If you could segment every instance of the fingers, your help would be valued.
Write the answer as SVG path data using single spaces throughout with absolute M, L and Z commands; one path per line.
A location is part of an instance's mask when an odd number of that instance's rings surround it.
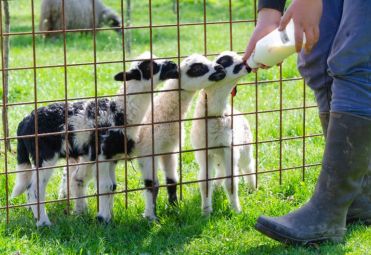
M 294 30 L 295 44 L 295 48 L 298 53 L 301 51 L 303 43 L 303 27 L 299 24 L 295 24 Z
M 282 18 L 280 25 L 279 30 L 284 30 L 286 26 L 292 18 L 294 25 L 295 48 L 298 53 L 302 49 L 303 43 L 303 36 L 305 35 L 306 44 L 305 45 L 305 52 L 309 52 L 317 42 L 319 37 L 319 26 L 320 20 L 322 13 L 322 0 L 313 0 L 309 1 L 301 0 L 293 0 L 291 4 Z
M 319 26 L 315 26 L 313 30 L 314 36 L 314 40 L 315 40 L 314 44 L 316 44 L 318 42 L 320 35 L 320 33 Z
M 267 66 L 263 64 L 259 64 L 258 68 L 252 68 L 252 72 L 255 73 L 260 69 L 270 69 L 271 67 L 272 66 Z M 278 64 L 277 65 L 277 66 L 281 64 L 282 63 Z
M 279 27 L 279 31 L 281 31 L 285 29 L 290 20 L 291 20 L 292 16 L 291 12 L 288 10 L 283 16 L 281 19 Z
M 302 47 L 303 41 L 303 29 L 301 25 L 296 22 L 294 22 L 295 24 L 294 28 L 295 42 L 295 46 L 296 52 L 300 52 Z M 283 16 L 280 23 L 279 30 L 282 31 L 286 28 L 287 24 L 289 23 L 292 18 L 292 14 L 291 10 L 288 10 Z
M 304 47 L 305 53 L 310 53 L 310 52 L 312 48 L 315 43 L 315 37 L 314 30 L 312 29 L 310 29 L 305 31 L 306 42 Z
M 319 32 L 320 34 L 319 27 L 315 26 L 313 29 L 313 45 L 314 45 L 318 42 L 319 38 Z
M 319 28 L 317 27 L 310 27 L 304 31 L 305 35 L 306 42 L 304 47 L 305 51 L 306 54 L 310 53 L 314 45 L 318 42 L 319 38 Z

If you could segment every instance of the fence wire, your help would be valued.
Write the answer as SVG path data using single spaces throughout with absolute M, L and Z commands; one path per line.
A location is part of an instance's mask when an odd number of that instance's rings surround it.
M 35 134 L 26 136 L 15 136 L 13 130 L 9 135 L 5 130 L 0 138 L 1 150 L 1 157 L 4 167 L 0 174 L 0 178 L 4 177 L 5 197 L 1 198 L 0 211 L 6 210 L 6 222 L 11 221 L 11 209 L 37 204 L 40 217 L 40 204 L 65 203 L 68 211 L 70 211 L 70 202 L 79 198 L 95 198 L 99 209 L 99 195 L 116 194 L 115 199 L 124 199 L 125 208 L 129 206 L 128 194 L 144 190 L 143 184 L 133 188 L 129 186 L 128 180 L 131 175 L 130 162 L 139 158 L 152 157 L 153 176 L 155 176 L 155 156 L 178 154 L 178 170 L 180 179 L 177 185 L 181 200 L 184 199 L 185 186 L 201 182 L 197 180 L 187 180 L 184 176 L 187 167 L 183 161 L 183 155 L 197 151 L 207 151 L 226 147 L 209 147 L 205 138 L 206 144 L 205 148 L 192 149 L 182 144 L 183 134 L 179 132 L 179 147 L 177 151 L 166 153 L 155 153 L 154 126 L 159 124 L 178 123 L 180 129 L 189 122 L 200 120 L 205 120 L 205 136 L 208 137 L 208 120 L 221 116 L 207 116 L 207 103 L 205 117 L 199 118 L 186 117 L 181 119 L 181 104 L 179 104 L 179 118 L 175 120 L 155 122 L 152 110 L 152 123 L 105 127 L 98 127 L 97 118 L 95 118 L 97 128 L 49 133 L 38 133 L 38 121 L 36 109 L 41 106 L 53 103 L 65 103 L 65 123 L 68 123 L 68 114 L 67 103 L 85 100 L 94 100 L 96 106 L 101 98 L 111 98 L 115 96 L 124 96 L 125 106 L 129 95 L 151 94 L 151 109 L 154 109 L 154 98 L 161 93 L 178 91 L 178 99 L 181 100 L 181 89 L 167 90 L 154 90 L 152 81 L 151 91 L 147 92 L 115 94 L 106 93 L 102 95 L 98 87 L 99 79 L 99 68 L 108 65 L 120 65 L 121 70 L 125 71 L 130 63 L 138 60 L 133 58 L 134 54 L 127 53 L 126 36 L 131 32 L 141 30 L 148 31 L 150 59 L 175 59 L 178 65 L 190 54 L 184 54 L 182 35 L 184 29 L 190 29 L 202 27 L 203 55 L 213 57 L 225 50 L 237 51 L 241 55 L 244 48 L 238 47 L 234 35 L 237 29 L 234 25 L 255 25 L 257 16 L 257 3 L 253 0 L 226 0 L 228 16 L 217 21 L 208 19 L 208 8 L 217 1 L 198 0 L 192 1 L 196 4 L 201 1 L 202 11 L 201 21 L 182 21 L 182 0 L 170 1 L 174 3 L 175 23 L 155 24 L 153 20 L 154 16 L 167 14 L 160 13 L 156 1 L 148 0 L 148 10 L 142 9 L 141 13 L 148 18 L 148 24 L 133 25 L 126 21 L 126 0 L 121 0 L 117 11 L 122 20 L 121 26 L 116 28 L 121 30 L 120 40 L 122 44 L 122 59 L 99 60 L 97 55 L 98 51 L 97 38 L 98 33 L 111 33 L 112 27 L 95 27 L 88 29 L 66 29 L 65 12 L 65 0 L 62 0 L 63 30 L 47 31 L 51 35 L 57 35 L 62 39 L 63 63 L 59 64 L 53 64 L 38 63 L 38 54 L 43 54 L 38 47 L 38 38 L 43 36 L 45 32 L 37 30 L 39 2 L 32 1 L 11 1 L 12 8 L 10 14 L 10 19 L 13 27 L 17 27 L 16 8 L 30 8 L 30 23 L 31 31 L 20 31 L 16 29 L 9 32 L 4 31 L 4 1 L 0 1 L 1 67 L 2 81 L 2 96 L 1 109 L 4 113 L 3 123 L 6 128 L 9 121 L 14 128 L 29 111 L 17 119 L 9 118 L 11 111 L 18 111 L 18 107 L 34 108 L 35 116 Z M 262 175 L 278 173 L 281 184 L 283 172 L 293 170 L 302 172 L 302 179 L 305 180 L 305 173 L 308 168 L 319 166 L 320 162 L 308 162 L 306 152 L 308 139 L 321 138 L 322 134 L 314 132 L 308 132 L 308 111 L 316 110 L 316 105 L 307 99 L 308 95 L 304 82 L 300 76 L 285 77 L 284 69 L 289 67 L 280 65 L 273 79 L 268 79 L 258 74 L 250 74 L 250 80 L 238 83 L 238 88 L 251 88 L 254 108 L 237 114 L 234 111 L 238 98 L 230 97 L 232 112 L 225 117 L 231 117 L 233 130 L 233 117 L 244 116 L 255 123 L 252 143 L 234 144 L 232 139 L 231 149 L 232 175 L 212 178 L 207 172 L 206 181 L 230 178 L 246 176 L 233 171 L 233 149 L 240 146 L 253 145 L 256 164 L 255 173 L 257 179 L 256 186 L 260 185 L 259 180 Z M 118 159 L 99 160 L 98 153 L 98 132 L 103 130 L 123 128 L 126 136 L 126 129 L 130 127 L 145 126 L 152 126 L 152 153 L 148 155 L 132 155 L 121 158 L 123 164 L 124 174 L 122 188 L 110 193 L 100 193 L 98 184 L 96 193 L 80 197 L 72 197 L 70 191 L 70 170 L 82 165 L 95 164 L 97 182 L 99 183 L 99 163 L 106 162 L 116 162 Z M 31 170 L 36 173 L 38 187 L 40 182 L 39 177 L 40 170 L 67 167 L 67 199 L 47 199 L 41 202 L 38 195 L 37 203 L 11 202 L 10 197 L 10 189 L 14 184 L 14 174 Z M 75 133 L 94 131 L 95 137 L 96 161 L 78 162 L 71 161 L 67 152 L 65 160 L 52 167 L 39 167 L 39 150 L 38 141 L 40 137 L 64 135 L 66 151 L 68 152 L 68 138 Z M 14 151 L 8 152 L 8 144 L 15 144 L 18 138 L 35 138 L 36 165 L 31 169 L 16 171 L 14 163 L 16 155 Z M 26 84 L 33 84 L 33 100 L 10 101 L 4 92 L 8 90 L 5 80 L 6 74 L 20 75 L 32 73 Z M 63 69 L 64 97 L 53 99 L 40 98 L 39 93 L 44 88 L 38 83 L 44 70 L 55 70 L 59 68 Z M 70 63 L 68 36 L 75 33 L 88 33 L 85 37 L 92 38 L 93 44 L 92 51 L 93 61 L 85 61 L 77 63 Z M 26 60 L 24 65 L 13 65 L 5 66 L 5 39 L 13 41 L 31 37 L 30 53 L 31 61 Z M 70 85 L 76 81 L 69 76 L 69 69 L 91 67 L 93 79 L 94 93 L 90 96 L 70 96 Z M 176 54 L 154 58 L 154 43 L 159 39 L 154 37 L 154 30 L 175 29 Z M 301 155 L 301 164 L 292 166 L 283 165 L 284 142 L 297 141 L 302 142 Z M 209 27 L 221 27 L 228 26 L 227 32 L 228 43 L 218 52 L 209 49 Z M 258 126 L 261 122 L 259 116 L 278 114 L 278 126 L 270 128 L 278 128 L 278 137 L 263 139 L 259 139 L 262 129 Z M 278 167 L 271 169 L 261 169 L 261 149 L 263 145 L 272 146 L 278 144 L 279 149 L 278 160 Z M 300 112 L 302 117 L 302 135 L 284 136 L 285 113 Z M 278 83 L 278 95 L 273 90 L 270 96 L 279 98 L 279 103 L 277 107 L 267 109 L 262 106 L 259 87 Z M 286 107 L 285 102 L 285 84 L 298 83 L 302 84 L 301 105 Z M 233 4 L 253 6 L 252 13 L 248 14 L 246 19 L 234 19 Z M 49 54 L 52 49 L 47 46 L 53 44 L 52 40 L 44 39 L 45 49 Z M 135 45 L 135 35 L 130 34 L 131 42 L 131 51 Z M 160 188 L 168 187 L 172 184 L 159 184 Z M 96 6 L 96 1 L 92 1 L 94 14 Z M 93 15 L 93 24 L 97 24 L 95 15 Z M 243 39 L 246 44 L 248 39 L 246 35 Z M 98 107 L 96 107 L 96 116 L 98 116 Z M 194 44 L 199 43 L 195 37 Z M 8 86 L 13 87 L 12 80 Z M 52 77 L 41 77 L 46 80 Z M 206 164 L 208 170 L 208 162 L 206 156 Z M 114 37 L 113 32 L 109 36 Z M 31 5 L 26 7 L 27 2 Z

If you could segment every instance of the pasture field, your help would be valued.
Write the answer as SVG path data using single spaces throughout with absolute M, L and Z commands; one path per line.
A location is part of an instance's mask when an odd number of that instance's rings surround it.
M 239 193 L 243 212 L 239 214 L 232 213 L 224 192 L 218 188 L 214 194 L 214 213 L 209 217 L 201 217 L 200 198 L 197 184 L 181 185 L 183 199 L 176 208 L 168 207 L 165 187 L 160 189 L 157 213 L 160 219 L 156 222 L 149 222 L 142 217 L 144 206 L 142 191 L 124 193 L 126 183 L 129 190 L 143 187 L 136 162 L 128 163 L 126 170 L 123 161 L 118 166 L 117 173 L 119 194 L 115 195 L 114 218 L 111 224 L 103 225 L 95 222 L 96 197 L 89 198 L 89 215 L 66 215 L 67 202 L 49 203 L 47 208 L 53 227 L 37 229 L 30 211 L 23 207 L 9 210 L 10 223 L 6 225 L 6 210 L 0 210 L 0 254 L 254 254 L 371 254 L 371 229 L 359 224 L 350 225 L 344 242 L 336 245 L 328 244 L 309 248 L 285 246 L 262 235 L 253 228 L 258 215 L 282 215 L 298 207 L 308 200 L 313 190 L 318 174 L 324 145 L 313 94 L 301 79 L 280 82 L 274 81 L 280 79 L 280 66 L 245 76 L 241 81 L 233 107 L 246 114 L 252 128 L 254 139 L 259 144 L 254 146 L 257 158 L 258 190 L 252 193 L 241 181 Z M 115 94 L 121 84 L 113 81 L 113 76 L 123 68 L 123 58 L 122 37 L 110 30 L 97 33 L 95 42 L 92 34 L 68 33 L 66 37 L 66 62 L 73 65 L 66 68 L 59 66 L 64 64 L 64 37 L 52 41 L 43 39 L 41 35 L 36 35 L 34 47 L 31 35 L 15 35 L 10 37 L 10 68 L 19 68 L 9 72 L 9 104 L 34 101 L 34 76 L 36 80 L 38 101 L 71 99 Z M 185 56 L 195 52 L 210 55 L 217 54 L 225 50 L 243 52 L 255 23 L 237 22 L 232 25 L 218 21 L 254 20 L 254 0 L 232 0 L 231 10 L 228 0 L 209 0 L 206 4 L 206 22 L 216 22 L 206 26 L 206 36 L 204 24 L 179 27 L 179 32 L 176 26 L 131 29 L 132 43 L 131 53 L 125 53 L 125 59 L 131 59 L 149 49 L 152 40 L 153 53 L 159 57 L 169 57 Z M 11 32 L 32 32 L 31 1 L 27 0 L 10 1 Z M 152 25 L 177 24 L 177 15 L 173 11 L 173 0 L 152 0 Z M 180 23 L 204 23 L 203 0 L 180 0 Z M 24 116 L 34 109 L 33 103 L 8 107 L 11 138 L 15 136 L 17 126 Z M 132 2 L 132 26 L 149 26 L 148 2 L 136 0 Z M 25 195 L 12 200 L 7 200 L 6 184 L 11 192 L 14 182 L 14 174 L 9 174 L 8 180 L 3 173 L 0 177 L 0 206 L 25 204 Z M 198 168 L 193 153 L 182 153 L 182 178 L 184 182 L 196 180 Z M 5 161 L 4 144 L 1 144 L 0 172 L 4 173 L 6 162 L 8 171 L 15 171 L 15 139 L 11 141 L 13 151 L 7 154 L 7 162 Z M 292 56 L 282 64 L 282 77 L 286 79 L 299 78 L 296 66 L 296 57 Z M 47 200 L 58 199 L 58 188 L 63 170 L 58 167 L 47 189 Z M 191 149 L 189 133 L 192 122 L 185 122 L 187 132 L 183 150 Z M 120 12 L 121 0 L 104 0 L 106 4 Z M 40 1 L 35 1 L 35 31 L 39 17 Z M 55 66 L 51 68 L 31 69 L 21 69 L 34 66 Z M 94 185 L 90 185 L 89 194 L 95 193 Z M 160 170 L 160 183 L 164 184 L 163 175 Z M 252 84 L 256 79 L 262 83 L 256 86 Z M 193 106 L 186 118 L 193 116 Z M 95 66 L 89 63 L 95 60 L 100 63 Z M 95 76 L 98 87 L 95 91 Z M 34 48 L 36 59 L 32 59 Z M 302 135 L 313 136 L 303 139 Z M 284 171 L 271 171 L 281 169 L 289 169 Z M 178 31 L 180 39 L 178 51 Z M 65 79 L 68 85 L 65 91 Z M 280 108 L 289 110 L 280 112 Z M 128 177 L 125 181 L 125 170 Z

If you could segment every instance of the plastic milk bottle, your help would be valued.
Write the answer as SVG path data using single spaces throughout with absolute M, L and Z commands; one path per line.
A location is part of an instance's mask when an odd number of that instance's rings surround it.
M 278 31 L 278 28 L 259 40 L 256 45 L 255 50 L 247 61 L 247 65 L 252 68 L 256 68 L 260 66 L 257 64 L 263 64 L 267 66 L 273 66 L 277 64 L 282 62 L 285 58 L 296 52 L 295 48 L 294 25 L 293 20 L 290 20 L 286 27 L 286 29 L 282 31 Z M 303 43 L 305 43 L 305 37 L 303 33 Z

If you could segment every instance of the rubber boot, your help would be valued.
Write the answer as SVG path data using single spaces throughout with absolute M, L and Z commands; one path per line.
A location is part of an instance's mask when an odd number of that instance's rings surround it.
M 320 112 L 319 115 L 320 120 L 322 129 L 323 131 L 324 138 L 326 139 L 328 127 L 329 124 L 330 114 L 329 112 Z
M 299 209 L 284 216 L 280 217 L 269 217 L 263 216 L 259 217 L 255 226 L 257 230 L 274 239 L 289 244 L 299 244 L 304 245 L 312 243 L 319 243 L 325 241 L 341 242 L 343 238 L 346 230 L 345 225 L 347 212 L 349 207 L 355 198 L 360 194 L 362 186 L 362 182 L 370 162 L 371 148 L 371 119 L 361 117 L 343 113 L 330 113 L 330 120 L 327 135 L 326 145 L 321 172 L 313 195 L 309 202 Z
M 362 185 L 362 191 L 355 199 L 349 208 L 348 211 L 346 220 L 348 224 L 360 221 L 367 225 L 371 225 L 371 165 L 369 165 L 367 174 L 364 178 Z M 319 116 L 325 139 L 327 132 L 330 116 L 330 112 L 320 112 Z
M 351 205 L 348 210 L 347 219 L 346 218 L 347 224 L 348 224 L 360 221 L 366 225 L 371 225 L 371 165 L 370 163 L 368 167 L 368 171 L 364 179 L 362 185 L 362 190 L 361 194 L 357 196 Z

